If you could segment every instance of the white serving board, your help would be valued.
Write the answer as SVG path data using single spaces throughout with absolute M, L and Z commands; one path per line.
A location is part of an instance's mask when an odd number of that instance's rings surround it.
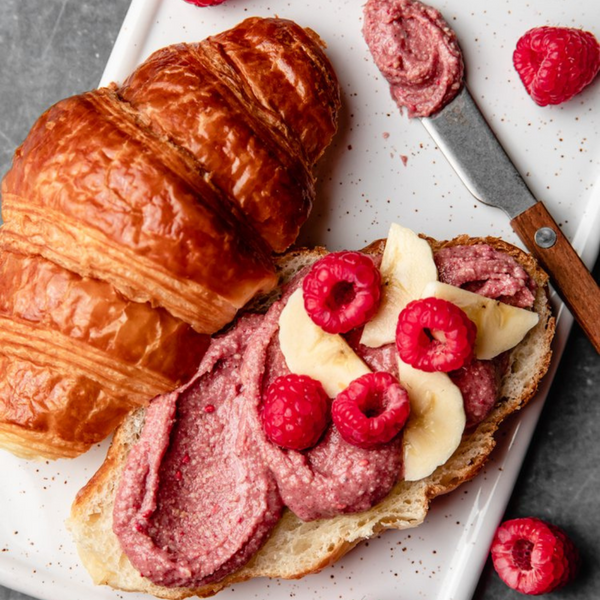
M 248 16 L 277 16 L 294 20 L 317 31 L 327 44 L 327 51 L 340 80 L 344 103 L 338 136 L 319 167 L 318 201 L 300 240 L 305 243 L 355 249 L 384 234 L 393 220 L 442 240 L 460 233 L 498 236 L 517 242 L 504 213 L 477 203 L 466 190 L 418 121 L 411 121 L 399 113 L 362 40 L 362 0 L 328 0 L 276 1 L 229 0 L 217 7 L 198 8 L 177 0 L 133 0 L 101 82 L 120 81 L 154 50 L 171 43 L 198 40 L 233 26 Z M 560 107 L 539 108 L 528 98 L 512 66 L 511 57 L 517 38 L 531 27 L 548 24 L 587 28 L 600 37 L 600 15 L 595 0 L 548 0 L 526 3 L 517 0 L 483 3 L 476 0 L 439 0 L 433 2 L 457 32 L 467 65 L 467 81 L 472 93 L 534 193 L 544 201 L 588 265 L 595 261 L 600 241 L 600 134 L 600 83 L 596 83 L 577 98 Z M 573 320 L 554 298 L 560 315 L 554 364 L 536 399 L 503 432 L 493 459 L 476 480 L 435 503 L 425 524 L 418 529 L 384 534 L 358 547 L 334 566 L 298 581 L 252 580 L 219 593 L 220 598 L 386 600 L 468 600 L 472 595 L 484 565 L 493 533 L 504 512 Z M 76 550 L 64 526 L 73 497 L 101 463 L 107 447 L 106 442 L 79 459 L 36 464 L 0 452 L 0 470 L 4 484 L 0 488 L 0 583 L 46 600 L 106 600 L 120 598 L 139 600 L 148 597 L 93 586 L 85 570 L 79 565 Z

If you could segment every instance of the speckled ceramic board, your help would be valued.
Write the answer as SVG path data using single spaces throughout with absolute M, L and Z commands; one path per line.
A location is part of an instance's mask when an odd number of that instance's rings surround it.
M 516 241 L 504 213 L 474 202 L 418 121 L 409 121 L 394 105 L 361 37 L 362 0 L 230 0 L 217 7 L 200 9 L 178 0 L 134 0 L 101 83 L 120 80 L 155 49 L 174 42 L 197 40 L 230 27 L 250 15 L 287 17 L 316 30 L 325 41 L 342 87 L 343 109 L 339 134 L 319 168 L 318 201 L 301 241 L 328 245 L 332 249 L 357 248 L 386 233 L 391 220 L 441 239 L 459 234 L 496 235 Z M 600 81 L 563 107 L 539 108 L 527 97 L 510 62 L 517 37 L 533 26 L 552 24 L 587 28 L 600 36 L 600 14 L 595 0 L 481 1 L 475 0 L 434 0 L 457 33 L 466 59 L 468 84 L 479 105 L 536 195 L 544 201 L 589 265 L 598 253 L 600 214 Z M 334 566 L 297 582 L 253 580 L 220 593 L 220 598 L 386 600 L 468 600 L 472 595 L 487 555 L 492 534 L 504 511 L 553 374 L 549 374 L 537 399 L 501 434 L 499 447 L 488 467 L 474 482 L 435 502 L 425 525 L 413 531 L 389 532 L 359 547 Z M 93 586 L 77 559 L 76 552 L 63 524 L 75 494 L 101 463 L 107 443 L 78 459 L 39 464 L 23 462 L 3 452 L 0 456 L 0 510 L 0 583 L 48 600 L 143 598 Z M 560 314 L 556 356 L 558 360 L 572 320 L 556 301 Z

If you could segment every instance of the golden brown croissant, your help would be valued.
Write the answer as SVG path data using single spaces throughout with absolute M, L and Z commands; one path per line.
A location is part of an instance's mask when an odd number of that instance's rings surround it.
M 293 243 L 310 210 L 315 193 L 313 167 L 335 133 L 340 102 L 337 80 L 317 35 L 287 20 L 251 18 L 230 30 L 195 44 L 179 44 L 156 52 L 121 85 L 95 90 L 60 101 L 41 116 L 19 149 L 2 184 L 3 227 L 0 231 L 0 444 L 23 456 L 73 456 L 108 435 L 127 411 L 189 378 L 206 344 L 206 335 L 221 329 L 249 299 L 277 284 L 271 252 L 280 252 Z
M 170 390 L 179 382 L 188 378 L 195 372 L 198 360 L 206 347 L 208 336 L 199 334 L 187 324 L 160 308 L 154 309 L 147 303 L 134 302 L 125 298 L 106 282 L 82 277 L 40 257 L 22 255 L 6 250 L 0 256 L 0 423 L 0 444 L 24 456 L 42 455 L 52 457 L 78 454 L 107 435 L 133 407 L 139 406 L 158 393 Z

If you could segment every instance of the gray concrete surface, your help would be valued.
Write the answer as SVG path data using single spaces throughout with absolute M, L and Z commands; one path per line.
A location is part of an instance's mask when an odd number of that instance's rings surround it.
M 575 327 L 571 335 L 552 390 L 507 512 L 507 517 L 534 515 L 547 519 L 567 529 L 580 548 L 584 561 L 582 573 L 574 584 L 552 595 L 557 600 L 591 600 L 600 597 L 600 443 L 597 432 L 600 428 L 600 359 L 579 328 Z M 129 0 L 0 0 L 0 178 L 6 172 L 15 149 L 22 141 L 36 118 L 49 106 L 61 98 L 94 87 L 98 82 L 129 4 Z M 498 578 L 488 563 L 475 596 L 476 600 L 517 600 L 523 596 L 508 589 Z M 0 587 L 0 600 L 28 600 L 22 594 Z M 596 267 L 594 274 L 598 281 L 600 268 Z

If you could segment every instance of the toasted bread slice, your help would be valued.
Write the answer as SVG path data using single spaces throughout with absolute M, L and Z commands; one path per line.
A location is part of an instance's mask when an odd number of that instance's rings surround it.
M 112 530 L 112 510 L 118 482 L 130 448 L 136 442 L 144 422 L 144 408 L 133 413 L 116 432 L 105 462 L 91 480 L 79 493 L 73 505 L 68 525 L 75 539 L 81 559 L 96 584 L 107 584 L 117 589 L 145 592 L 161 598 L 176 599 L 192 596 L 207 597 L 232 584 L 257 577 L 295 579 L 320 570 L 339 559 L 361 541 L 372 537 L 386 529 L 402 529 L 416 527 L 424 521 L 433 498 L 452 491 L 461 484 L 473 478 L 481 469 L 495 446 L 494 435 L 502 421 L 529 401 L 535 393 L 539 382 L 548 369 L 551 355 L 551 342 L 555 327 L 547 292 L 547 276 L 530 256 L 513 246 L 496 238 L 473 238 L 461 236 L 450 241 L 440 242 L 427 238 L 434 251 L 450 245 L 486 243 L 513 256 L 538 284 L 534 309 L 540 316 L 539 322 L 511 352 L 501 386 L 499 399 L 489 416 L 475 428 L 466 432 L 460 445 L 451 458 L 427 478 L 414 482 L 400 481 L 382 503 L 365 512 L 305 523 L 287 510 L 263 547 L 244 567 L 219 582 L 196 589 L 159 587 L 142 577 L 130 564 Z M 279 271 L 282 285 L 303 267 L 310 264 L 325 254 L 325 248 L 292 250 L 280 258 Z M 259 300 L 251 308 L 267 308 L 276 298 L 275 292 Z M 365 248 L 365 252 L 376 254 L 383 252 L 384 241 L 378 241 Z

